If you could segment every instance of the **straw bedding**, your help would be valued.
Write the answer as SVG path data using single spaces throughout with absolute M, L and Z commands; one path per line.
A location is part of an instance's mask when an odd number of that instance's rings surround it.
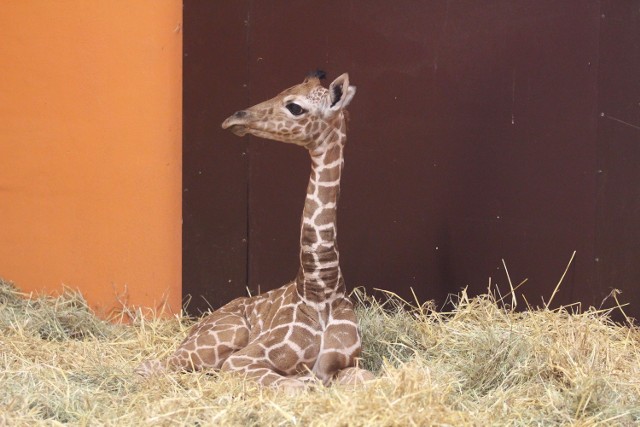
M 144 318 L 131 311 L 126 314 L 134 320 L 130 326 L 101 320 L 93 315 L 79 293 L 67 291 L 59 297 L 22 295 L 14 285 L 0 280 L 0 425 L 227 425 L 236 426 L 299 425 L 321 426 L 330 425 L 404 426 L 419 425 L 483 426 L 492 425 L 640 425 L 640 334 L 637 326 L 613 324 L 604 312 L 537 309 L 516 312 L 503 305 L 500 298 L 490 294 L 469 299 L 463 291 L 457 298 L 452 312 L 438 312 L 429 305 L 411 306 L 391 295 L 382 304 L 356 290 L 364 344 L 363 365 L 376 373 L 377 380 L 356 388 L 318 386 L 292 397 L 270 389 L 263 389 L 232 374 L 210 373 L 171 374 L 144 381 L 133 374 L 134 367 L 145 358 L 164 356 L 174 349 L 193 320 L 183 317 L 170 319 Z

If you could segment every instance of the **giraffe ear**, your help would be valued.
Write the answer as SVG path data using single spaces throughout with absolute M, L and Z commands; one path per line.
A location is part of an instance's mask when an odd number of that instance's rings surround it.
M 347 107 L 351 101 L 356 91 L 356 86 L 349 86 L 349 77 L 347 73 L 344 73 L 333 81 L 330 85 L 329 89 L 331 105 L 330 103 L 330 109 L 336 111 Z

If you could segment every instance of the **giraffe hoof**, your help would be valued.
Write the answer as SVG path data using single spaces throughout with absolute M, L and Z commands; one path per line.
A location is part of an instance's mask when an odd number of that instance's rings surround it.
M 160 360 L 155 359 L 149 360 L 142 363 L 134 370 L 135 373 L 143 377 L 149 377 L 162 372 L 164 369 Z
M 291 379 L 286 379 L 278 383 L 277 387 L 279 391 L 281 391 L 288 396 L 294 396 L 305 389 L 306 389 L 306 385 L 301 381 L 297 379 L 293 379 L 289 378 Z
M 372 380 L 376 377 L 368 370 L 356 367 L 351 367 L 342 370 L 338 373 L 334 379 L 335 383 L 342 385 L 346 385 L 351 386 L 360 385 Z

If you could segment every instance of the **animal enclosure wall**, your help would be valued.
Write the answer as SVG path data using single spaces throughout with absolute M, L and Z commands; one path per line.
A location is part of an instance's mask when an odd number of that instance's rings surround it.
M 639 170 L 640 34 L 640 2 L 586 0 L 566 2 L 532 0 L 519 2 L 338 0 L 325 2 L 253 1 L 216 2 L 189 0 L 185 1 L 184 78 L 184 197 L 183 280 L 185 292 L 195 296 L 191 308 L 216 307 L 249 290 L 268 290 L 292 280 L 297 270 L 299 223 L 309 169 L 308 155 L 301 149 L 251 137 L 240 139 L 219 128 L 222 120 L 235 111 L 261 101 L 298 82 L 312 69 L 323 68 L 331 79 L 346 71 L 359 90 L 349 109 L 351 117 L 339 213 L 339 237 L 342 265 L 348 285 L 388 289 L 411 299 L 411 287 L 420 300 L 435 299 L 441 304 L 448 294 L 467 286 L 471 293 L 485 292 L 489 280 L 508 290 L 504 259 L 514 285 L 528 278 L 522 290 L 533 305 L 551 296 L 573 252 L 577 251 L 553 305 L 575 302 L 598 306 L 614 287 L 624 291 L 622 299 L 632 304 L 627 313 L 640 317 L 640 294 L 633 292 L 640 278 Z
M 26 1 L 4 2 L 0 19 L 0 255 L 0 277 L 14 281 L 24 291 L 60 291 L 63 284 L 80 289 L 93 307 L 102 313 L 123 303 L 158 307 L 164 301 L 177 313 L 181 300 L 181 95 L 182 3 L 178 1 L 83 0 L 59 2 Z

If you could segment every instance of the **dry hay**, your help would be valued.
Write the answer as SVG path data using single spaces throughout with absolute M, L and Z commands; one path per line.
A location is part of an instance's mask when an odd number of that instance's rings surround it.
M 532 309 L 519 313 L 505 307 L 494 294 L 469 299 L 463 291 L 451 312 L 439 313 L 430 306 L 413 307 L 392 296 L 383 305 L 357 291 L 364 344 L 363 365 L 377 372 L 378 378 L 370 384 L 356 388 L 318 387 L 291 397 L 269 389 L 262 389 L 232 374 L 208 373 L 171 374 L 150 380 L 141 380 L 131 372 L 142 359 L 164 356 L 176 346 L 192 321 L 186 318 L 146 320 L 132 312 L 133 325 L 110 324 L 95 317 L 79 294 L 67 291 L 60 297 L 43 296 L 26 298 L 12 284 L 0 281 L 0 425 L 206 425 L 256 426 L 275 425 L 379 425 L 390 426 L 431 425 L 474 426 L 497 425 L 640 425 L 640 333 L 636 326 L 613 324 L 604 313 L 593 310 L 575 314 L 565 310 Z

